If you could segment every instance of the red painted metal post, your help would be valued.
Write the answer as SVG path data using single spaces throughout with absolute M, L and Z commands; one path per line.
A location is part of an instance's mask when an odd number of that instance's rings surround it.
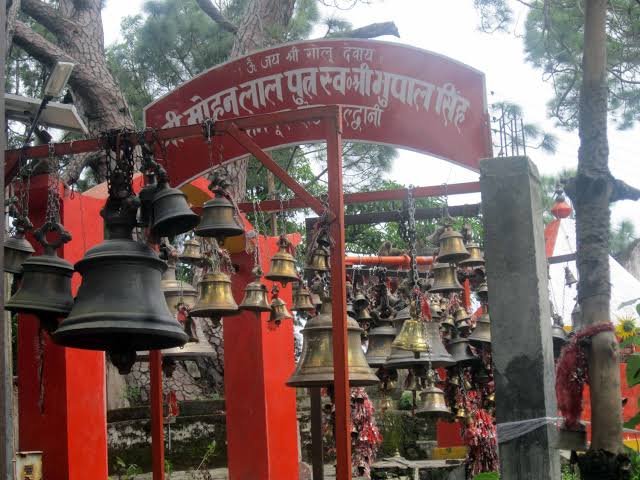
M 346 292 L 344 283 L 346 274 L 345 263 L 344 203 L 342 177 L 342 159 L 341 114 L 334 120 L 326 120 L 328 179 L 329 209 L 335 216 L 330 229 L 330 234 L 333 240 L 333 244 L 331 248 L 331 281 L 333 332 L 333 349 L 335 408 L 335 432 L 337 464 L 337 480 L 351 480 L 351 445 L 350 394 L 348 378 Z
M 468 310 L 471 306 L 471 294 L 470 283 L 469 279 L 465 279 L 464 283 L 463 284 L 464 289 L 463 294 L 463 306 Z
M 153 480 L 164 480 L 164 465 L 165 461 L 164 452 L 163 400 L 162 381 L 162 359 L 160 350 L 151 350 L 150 355 L 149 367 L 150 369 L 150 389 L 152 440 L 152 462 Z

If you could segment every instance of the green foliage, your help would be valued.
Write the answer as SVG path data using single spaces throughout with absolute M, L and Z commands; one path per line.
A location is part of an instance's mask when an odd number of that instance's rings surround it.
M 497 480 L 500 478 L 498 472 L 484 472 L 475 476 L 473 480 Z M 564 476 L 563 479 L 564 480 Z
M 405 411 L 411 411 L 414 405 L 413 402 L 413 393 L 410 391 L 404 391 L 398 403 L 398 410 Z
M 637 237 L 634 224 L 630 219 L 624 219 L 611 229 L 610 242 L 610 251 L 611 255 L 617 258 L 634 242 Z
M 580 480 L 580 476 L 578 472 L 578 469 L 570 465 L 562 465 L 561 470 L 561 480 Z
M 630 448 L 626 447 L 625 452 L 629 457 L 631 463 L 630 472 L 630 480 L 640 480 L 640 453 Z
M 143 473 L 141 468 L 136 464 L 128 464 L 120 457 L 116 457 L 116 462 L 115 469 L 118 476 L 118 480 L 133 480 L 136 475 Z
M 627 357 L 627 362 L 626 377 L 628 386 L 631 387 L 640 384 L 640 354 L 632 354 Z
M 545 0 L 536 0 L 525 4 L 530 6 L 525 24 L 524 44 L 527 61 L 542 71 L 544 80 L 552 82 L 555 94 L 548 106 L 550 116 L 556 119 L 560 125 L 572 130 L 577 127 L 579 90 L 582 80 L 581 62 L 583 49 L 584 17 L 583 2 L 552 2 Z M 607 19 L 607 49 L 609 100 L 610 113 L 621 129 L 632 127 L 640 113 L 640 37 L 640 9 L 637 2 L 626 0 L 608 0 L 609 15 Z M 480 27 L 486 31 L 504 30 L 512 23 L 513 13 L 507 0 L 473 0 L 481 15 Z

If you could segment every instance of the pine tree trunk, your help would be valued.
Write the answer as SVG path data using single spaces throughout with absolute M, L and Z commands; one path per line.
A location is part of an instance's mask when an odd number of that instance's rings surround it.
M 579 124 L 580 147 L 577 176 L 571 189 L 576 216 L 577 254 L 577 265 L 579 274 L 578 297 L 582 314 L 582 325 L 589 326 L 610 322 L 610 296 L 611 292 L 608 249 L 609 243 L 610 204 L 612 185 L 608 164 L 607 116 L 606 49 L 606 26 L 607 0 L 586 0 L 585 5 L 585 21 L 583 67 L 583 80 L 580 97 Z M 592 442 L 590 451 L 580 462 L 583 478 L 614 479 L 626 478 L 620 468 L 622 459 L 617 456 L 623 452 L 620 377 L 617 343 L 613 332 L 604 332 L 592 337 L 589 354 L 589 374 L 592 420 Z

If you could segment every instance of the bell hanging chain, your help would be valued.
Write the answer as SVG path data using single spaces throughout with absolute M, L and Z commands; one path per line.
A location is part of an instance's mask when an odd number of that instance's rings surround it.
M 408 214 L 407 231 L 408 241 L 410 250 L 409 254 L 411 263 L 410 268 L 410 273 L 413 284 L 413 288 L 416 293 L 416 301 L 418 301 L 417 295 L 418 283 L 417 251 L 416 245 L 417 241 L 417 236 L 415 214 L 416 207 L 415 206 L 415 200 L 411 189 L 407 189 L 407 210 Z
M 59 196 L 58 191 L 60 179 L 60 166 L 57 158 L 54 154 L 54 144 L 49 142 L 49 155 L 47 160 L 48 172 L 47 198 L 46 213 L 46 222 L 53 224 L 59 223 L 60 216 L 59 211 Z

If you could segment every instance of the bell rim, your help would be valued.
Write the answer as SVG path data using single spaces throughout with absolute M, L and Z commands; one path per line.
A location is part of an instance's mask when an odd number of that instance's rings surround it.
M 46 303 L 38 303 L 35 301 L 30 301 L 26 303 L 22 300 L 13 301 L 8 300 L 5 306 L 5 310 L 15 313 L 38 314 L 38 312 L 43 312 L 53 314 L 59 314 L 59 316 L 64 317 L 68 315 L 74 304 L 72 296 L 70 302 L 60 303 L 56 303 L 50 302 Z
M 161 217 L 158 221 L 154 220 L 150 231 L 159 236 L 176 236 L 193 230 L 200 223 L 200 218 L 197 214 L 193 213 L 185 213 L 178 216 L 168 216 L 166 219 Z
M 238 306 L 240 310 L 253 312 L 264 313 L 272 311 L 270 306 L 248 305 L 243 305 L 241 304 Z
M 26 238 L 20 237 L 12 236 L 4 240 L 4 247 L 9 249 L 32 254 L 35 253 L 35 250 L 30 242 Z
M 237 315 L 241 313 L 239 307 L 232 309 L 230 305 L 228 309 L 215 309 L 215 310 L 210 307 L 198 309 L 194 307 L 190 310 L 190 315 L 197 318 L 227 317 Z
M 327 386 L 334 384 L 334 378 L 333 367 L 331 373 L 325 372 L 312 373 L 308 374 L 295 372 L 286 382 L 287 386 L 300 388 L 309 387 Z M 366 386 L 378 384 L 381 380 L 373 373 L 363 372 L 350 370 L 348 375 L 363 375 L 363 378 L 349 379 L 349 386 Z

